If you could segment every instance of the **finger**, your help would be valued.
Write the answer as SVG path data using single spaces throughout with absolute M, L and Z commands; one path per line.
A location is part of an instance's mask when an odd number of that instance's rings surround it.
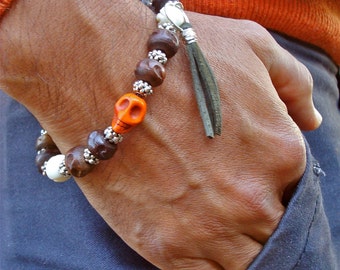
M 254 241 L 262 245 L 266 243 L 277 227 L 285 211 L 285 207 L 281 203 L 282 190 L 281 183 L 276 185 L 271 184 L 262 185 L 263 180 L 253 182 L 252 184 L 249 180 L 246 188 L 243 184 L 233 184 L 234 193 L 238 195 L 233 198 L 239 198 L 227 203 L 233 209 L 237 209 L 237 212 L 227 215 L 233 217 L 233 221 L 237 226 L 237 231 L 244 235 L 246 235 Z
M 264 246 L 254 240 L 250 237 L 246 235 L 239 234 L 232 237 L 228 236 L 228 239 L 224 239 L 216 240 L 216 247 L 214 248 L 210 246 L 208 248 L 205 252 L 206 255 L 214 261 L 223 267 L 220 269 L 231 269 L 235 270 L 242 269 L 246 269 L 261 251 Z
M 255 241 L 262 245 L 266 243 L 273 233 L 277 228 L 280 221 L 284 213 L 284 209 L 283 205 L 279 204 L 279 206 L 270 210 L 271 214 L 265 214 L 260 217 L 251 220 L 246 224 L 240 227 L 244 233 L 244 234 L 248 236 Z
M 289 53 L 287 51 L 280 48 L 278 53 L 275 56 L 268 70 L 273 84 L 276 89 L 278 94 L 282 101 L 286 104 L 289 114 L 300 128 L 303 130 L 313 130 L 319 127 L 322 121 L 322 118 L 320 114 L 316 109 L 313 103 L 312 94 L 313 82 L 311 74 L 305 66 L 297 60 Z

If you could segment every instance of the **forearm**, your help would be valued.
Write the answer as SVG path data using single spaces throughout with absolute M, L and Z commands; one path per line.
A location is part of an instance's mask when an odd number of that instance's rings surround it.
M 118 1 L 114 2 L 102 1 L 100 5 L 88 2 L 41 1 L 17 1 L 10 11 L 10 16 L 6 16 L 2 22 L 0 38 L 3 45 L 6 41 L 7 46 L 0 46 L 2 59 L 1 63 L 3 72 L 1 83 L 2 89 L 7 92 L 30 109 L 32 113 L 43 123 L 55 122 L 57 114 L 60 125 L 49 131 L 51 134 L 63 132 L 65 128 L 75 130 L 73 143 L 86 136 L 86 132 L 93 127 L 90 123 L 96 122 L 99 127 L 110 123 L 114 103 L 121 94 L 130 90 L 133 77 L 133 72 L 138 59 L 142 59 L 146 53 L 146 47 L 141 45 L 146 43 L 148 37 L 155 27 L 154 15 L 138 1 Z M 71 120 L 74 114 L 81 114 L 83 119 L 88 119 L 81 124 Z M 68 108 L 64 103 L 72 103 L 72 108 Z M 41 102 L 43 96 L 50 102 Z M 62 149 L 66 150 L 67 146 L 59 145 Z

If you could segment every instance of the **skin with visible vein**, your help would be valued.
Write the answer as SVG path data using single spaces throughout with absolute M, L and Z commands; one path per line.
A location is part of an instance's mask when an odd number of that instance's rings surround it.
M 258 254 L 280 221 L 290 195 L 305 169 L 305 148 L 300 129 L 316 129 L 321 121 L 312 104 L 312 80 L 306 68 L 280 47 L 262 27 L 252 22 L 188 13 L 200 40 L 200 45 L 215 73 L 220 90 L 223 122 L 222 136 L 210 140 L 205 137 L 194 96 L 187 57 L 183 48 L 166 65 L 167 76 L 164 82 L 147 101 L 148 111 L 144 122 L 126 135 L 113 159 L 100 163 L 89 176 L 76 180 L 89 201 L 111 227 L 129 245 L 149 261 L 162 269 L 245 269 Z M 28 108 L 51 135 L 62 152 L 86 142 L 87 135 L 93 130 L 107 127 L 111 122 L 114 103 L 123 93 L 131 92 L 135 63 L 147 56 L 146 41 L 156 26 L 153 13 L 136 1 L 102 1 L 98 4 L 90 1 L 44 1 L 17 1 L 0 24 L 0 86 L 3 90 Z

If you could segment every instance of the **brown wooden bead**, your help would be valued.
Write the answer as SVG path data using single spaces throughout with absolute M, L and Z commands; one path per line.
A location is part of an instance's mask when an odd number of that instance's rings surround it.
M 83 177 L 89 173 L 94 167 L 94 165 L 92 165 L 86 162 L 84 158 L 84 151 L 86 147 L 82 146 L 78 146 L 71 149 L 66 153 L 65 158 L 65 164 L 67 169 L 70 174 L 76 177 Z
M 141 60 L 137 65 L 137 66 L 135 70 L 135 75 L 138 80 L 142 80 L 149 83 L 151 86 L 155 87 L 161 85 L 163 81 L 165 78 L 165 69 L 163 65 L 157 61 L 153 59 L 149 59 L 148 58 Z
M 41 150 L 42 149 L 57 149 L 57 147 L 53 140 L 51 136 L 46 133 L 47 134 L 40 135 L 37 140 L 36 142 L 36 146 L 35 147 L 37 151 Z
M 46 161 L 47 161 L 53 156 L 60 154 L 60 151 L 57 149 L 46 149 L 42 148 L 44 149 L 39 150 L 37 154 L 35 159 L 35 163 L 37 167 L 39 172 L 42 173 L 42 167 Z
M 117 149 L 117 145 L 106 140 L 104 136 L 104 131 L 102 130 L 95 130 L 90 133 L 88 137 L 88 148 L 91 153 L 97 158 L 100 160 L 105 160 L 109 159 L 113 156 Z
M 166 54 L 167 58 L 171 58 L 172 57 L 177 53 L 179 46 L 179 41 L 176 35 L 167 30 L 163 29 L 158 29 L 158 30 L 152 33 L 148 41 L 148 49 L 149 51 L 156 50 L 160 50 L 164 52 Z

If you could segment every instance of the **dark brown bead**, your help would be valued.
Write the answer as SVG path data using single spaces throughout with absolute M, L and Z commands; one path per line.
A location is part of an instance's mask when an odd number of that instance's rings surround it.
M 46 161 L 47 161 L 53 156 L 60 154 L 60 151 L 57 149 L 40 149 L 37 154 L 35 159 L 35 163 L 37 167 L 39 172 L 42 173 L 42 167 Z
M 179 46 L 179 42 L 177 36 L 169 31 L 164 29 L 158 29 L 158 30 L 152 33 L 148 41 L 148 50 L 152 51 L 153 50 L 160 50 L 164 52 L 166 54 L 167 58 L 170 58 L 176 54 L 178 50 Z
M 97 158 L 100 160 L 105 160 L 109 159 L 113 156 L 117 149 L 117 145 L 106 140 L 104 136 L 104 131 L 102 130 L 95 130 L 90 133 L 88 137 L 88 148 L 91 153 Z
M 78 146 L 71 149 L 66 153 L 65 158 L 65 164 L 67 169 L 70 174 L 76 177 L 83 177 L 89 173 L 94 167 L 94 165 L 92 165 L 86 162 L 84 158 L 84 149 L 87 147 L 82 146 Z
M 47 149 L 58 149 L 51 136 L 47 134 L 44 134 L 39 136 L 36 142 L 36 146 L 35 147 L 37 151 L 38 151 L 44 148 Z
M 152 4 L 153 8 L 154 7 L 156 14 L 159 13 L 159 12 L 164 6 L 168 1 L 169 0 L 156 0 L 158 1 L 153 1 Z
M 146 59 L 141 60 L 137 65 L 137 66 L 135 70 L 135 75 L 138 80 L 142 80 L 149 83 L 151 86 L 155 87 L 161 85 L 163 81 L 165 78 L 165 69 L 163 65 L 157 61 L 155 60 L 146 58 Z

